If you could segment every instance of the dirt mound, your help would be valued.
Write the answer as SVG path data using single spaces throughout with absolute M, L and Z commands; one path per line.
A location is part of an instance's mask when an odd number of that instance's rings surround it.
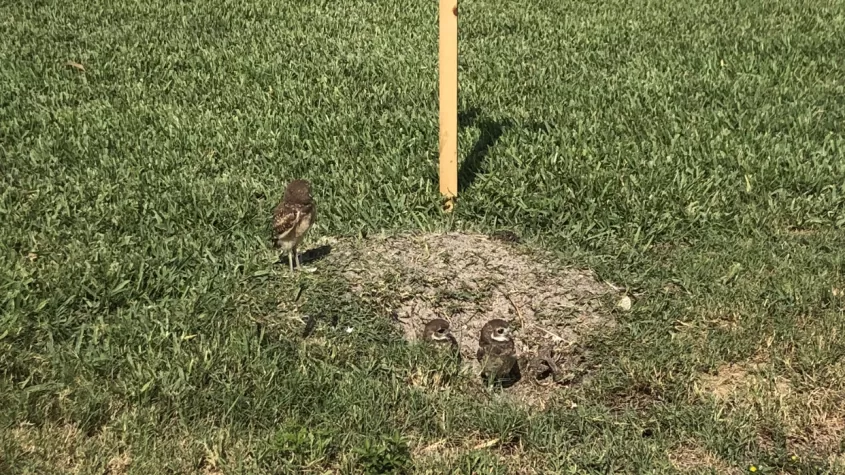
M 536 251 L 530 252 L 513 243 L 479 234 L 446 233 L 396 236 L 375 236 L 346 243 L 330 258 L 342 269 L 342 275 L 351 282 L 353 292 L 378 305 L 399 324 L 408 340 L 418 339 L 425 323 L 436 318 L 448 319 L 466 361 L 474 363 L 481 326 L 491 319 L 500 318 L 513 322 L 517 352 L 534 355 L 540 348 L 554 348 L 567 381 L 577 379 L 585 354 L 580 348 L 585 335 L 613 324 L 603 300 L 616 292 L 610 285 L 598 282 L 592 272 L 562 267 L 551 258 Z

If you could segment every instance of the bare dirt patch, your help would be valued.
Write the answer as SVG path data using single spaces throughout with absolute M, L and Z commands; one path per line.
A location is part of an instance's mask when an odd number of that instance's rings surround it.
M 552 348 L 558 356 L 561 368 L 559 381 L 574 382 L 584 375 L 586 366 L 586 339 L 592 334 L 612 327 L 614 323 L 608 310 L 619 297 L 612 286 L 598 281 L 592 272 L 560 266 L 551 256 L 480 234 L 446 233 L 396 236 L 374 236 L 367 239 L 344 242 L 329 258 L 342 272 L 356 294 L 378 306 L 398 324 L 409 341 L 417 340 L 426 322 L 436 318 L 448 320 L 465 360 L 473 366 L 481 327 L 491 319 L 500 318 L 510 321 L 515 333 L 517 352 L 524 355 L 535 355 L 540 348 Z

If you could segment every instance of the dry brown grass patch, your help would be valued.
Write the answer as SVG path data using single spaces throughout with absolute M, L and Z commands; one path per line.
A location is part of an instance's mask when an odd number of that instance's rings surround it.
M 29 423 L 23 423 L 7 433 L 11 443 L 19 449 L 23 459 L 27 461 L 27 468 L 37 473 L 65 473 L 69 474 L 96 471 L 110 475 L 123 475 L 128 473 L 133 461 L 130 453 L 123 445 L 118 434 L 106 427 L 92 436 L 87 435 L 74 424 L 59 425 L 51 424 L 39 427 Z M 91 452 L 115 454 L 102 466 L 97 467 L 93 458 L 89 456 Z
M 420 473 L 430 474 L 443 473 L 444 467 L 452 466 L 459 461 L 461 457 L 476 452 L 485 451 L 499 464 L 506 466 L 509 473 L 516 475 L 532 475 L 546 473 L 542 468 L 542 461 L 535 456 L 530 455 L 518 444 L 504 444 L 501 440 L 493 438 L 483 438 L 477 434 L 458 439 L 441 439 L 432 443 L 421 444 L 412 449 L 411 455 Z M 426 467 L 437 467 L 436 472 Z
M 719 457 L 701 446 L 695 442 L 689 441 L 670 450 L 668 454 L 669 461 L 676 470 L 688 473 L 694 473 L 698 474 L 709 473 L 724 475 L 737 474 L 744 473 L 744 470 L 730 465 Z
M 38 466 L 50 467 L 54 470 L 61 473 L 78 473 L 84 463 L 84 458 L 80 451 L 84 434 L 74 425 L 49 426 L 41 428 L 24 422 L 10 431 L 11 441 L 19 447 L 23 455 L 36 462 Z
M 124 475 L 128 472 L 132 462 L 132 458 L 128 452 L 124 452 L 111 458 L 107 465 L 107 473 L 110 475 Z
M 718 400 L 727 400 L 732 396 L 745 389 L 752 383 L 752 372 L 759 370 L 759 364 L 753 363 L 748 364 L 727 364 L 722 366 L 713 374 L 705 375 L 700 378 L 702 392 L 709 393 Z
M 805 454 L 826 457 L 843 455 L 842 448 L 845 443 L 845 390 L 839 388 L 833 389 L 815 386 L 805 387 L 795 387 L 785 377 L 774 374 L 772 367 L 762 357 L 752 361 L 722 365 L 715 374 L 700 377 L 699 392 L 711 395 L 730 412 L 751 413 L 758 419 L 760 433 L 758 438 L 761 446 L 768 449 L 774 448 L 766 429 L 766 421 L 776 421 L 784 430 L 789 451 L 800 456 Z
M 822 389 L 814 389 L 807 392 L 802 392 L 784 401 L 781 405 L 781 411 L 782 417 L 788 429 L 788 442 L 794 452 L 799 454 L 808 452 L 823 455 L 845 455 L 842 449 L 845 444 L 845 392 Z

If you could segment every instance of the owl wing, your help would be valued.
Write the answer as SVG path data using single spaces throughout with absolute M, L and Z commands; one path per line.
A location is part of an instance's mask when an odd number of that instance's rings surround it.
M 485 353 L 485 351 L 483 347 L 479 347 L 476 353 L 476 357 L 479 362 L 480 362 L 484 359 Z
M 512 356 L 514 353 L 514 345 L 512 341 L 505 343 L 499 343 L 490 345 L 490 350 L 491 356 L 503 357 Z
M 488 353 L 488 364 L 491 370 L 492 369 L 501 376 L 504 376 L 510 373 L 516 361 L 513 342 L 509 342 L 506 344 L 494 344 L 490 346 Z
M 273 235 L 274 239 L 282 239 L 295 230 L 296 227 L 302 216 L 301 210 L 296 206 L 290 205 L 286 203 L 282 203 L 274 209 L 273 230 Z

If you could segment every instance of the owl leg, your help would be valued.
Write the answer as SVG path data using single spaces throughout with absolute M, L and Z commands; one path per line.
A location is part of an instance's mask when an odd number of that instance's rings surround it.
M 296 248 L 294 248 L 294 252 L 297 270 L 298 269 L 302 270 L 301 269 L 300 256 Z
M 289 250 L 288 253 L 288 259 L 291 272 L 294 272 L 293 255 L 293 250 Z

